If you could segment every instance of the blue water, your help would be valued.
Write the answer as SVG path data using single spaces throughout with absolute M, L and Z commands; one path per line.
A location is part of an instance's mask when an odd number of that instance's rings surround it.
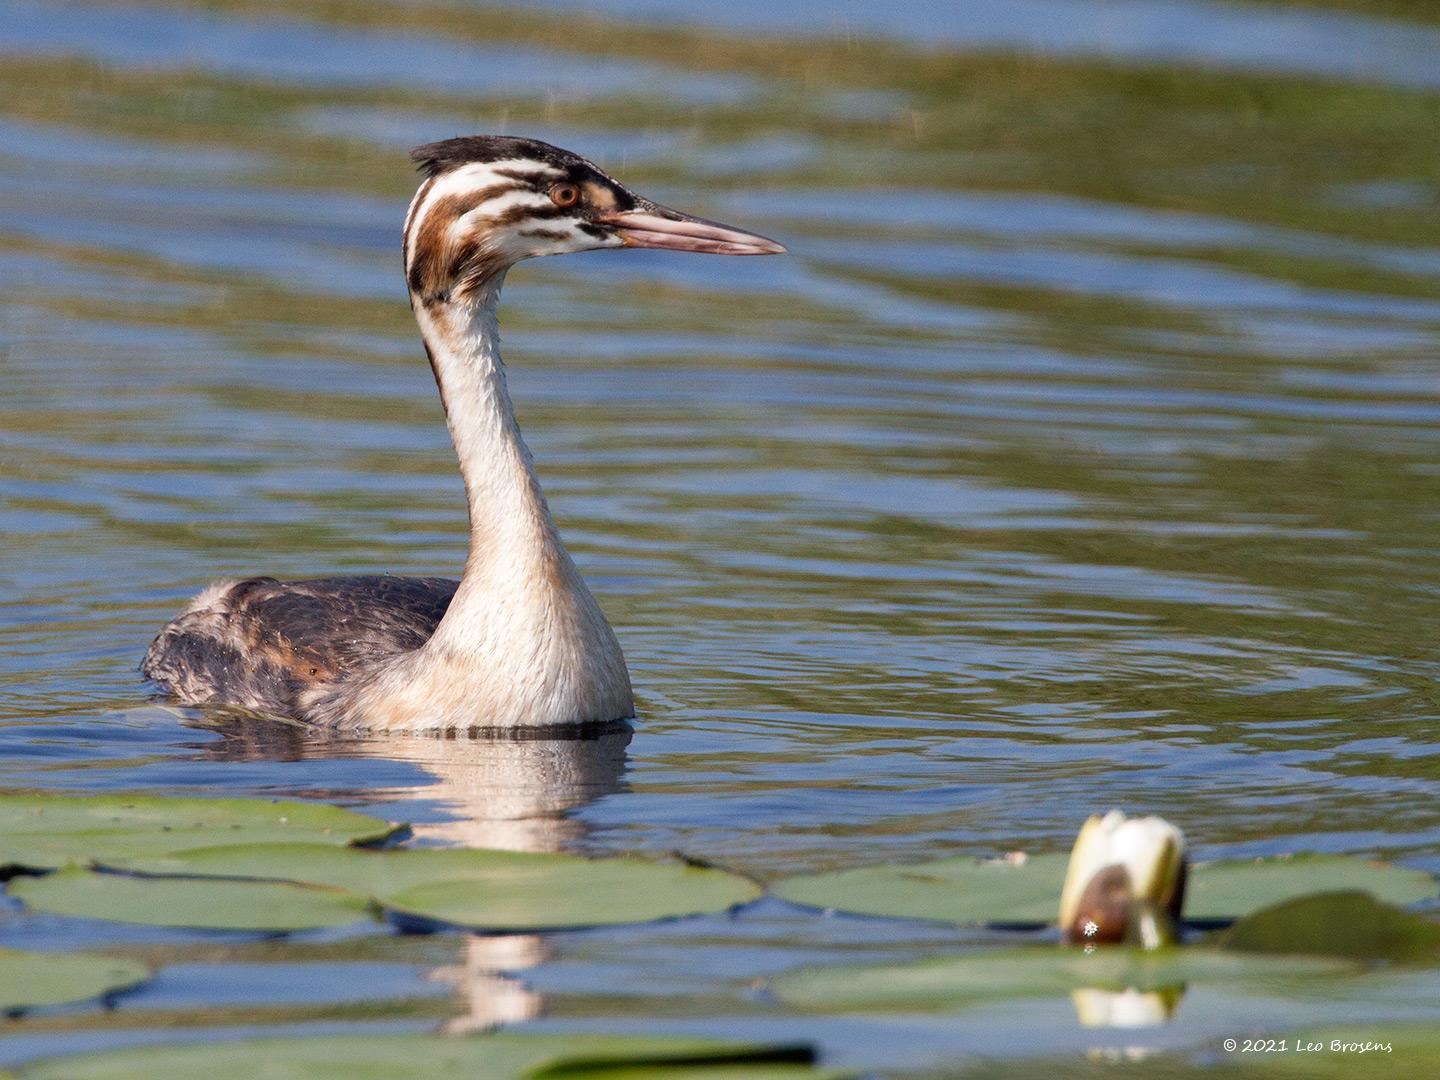
M 308 5 L 0 1 L 0 787 L 319 797 L 414 823 L 419 842 L 652 854 L 681 850 L 766 878 L 824 867 L 1067 846 L 1085 815 L 1114 806 L 1165 814 L 1184 828 L 1198 857 L 1343 851 L 1440 871 L 1436 800 L 1440 461 L 1440 180 L 1433 163 L 1436 28 L 1309 7 L 1181 2 L 754 5 L 522 3 L 525 24 L 432 7 L 358 4 L 344 15 Z M 502 316 L 514 399 L 564 536 L 625 646 L 641 707 L 635 731 L 593 741 L 353 740 L 153 704 L 135 668 L 153 632 L 205 583 L 231 575 L 372 572 L 456 574 L 465 554 L 464 496 L 398 273 L 398 229 L 413 183 L 407 146 L 464 130 L 525 132 L 581 151 L 660 201 L 780 237 L 793 255 L 758 261 L 612 252 L 523 266 L 510 275 Z M 992 939 L 977 931 L 817 916 L 770 899 L 736 917 L 518 940 L 348 932 L 273 943 L 0 912 L 0 944 L 39 948 L 116 947 L 161 965 L 158 980 L 106 1014 L 85 1006 L 0 1030 L 0 1065 L 63 1051 L 257 1031 L 472 1030 L 496 1023 L 617 1027 L 812 1040 L 842 1066 L 945 1069 L 972 1058 L 1114 1047 L 1117 1035 L 1080 1027 L 1069 1001 L 998 1002 L 945 1018 L 807 1017 L 775 1004 L 767 980 L 797 965 L 949 954 Z M 1294 999 L 1193 991 L 1170 1025 L 1126 1034 L 1126 1047 L 1203 1049 L 1243 1022 L 1258 1030 L 1352 1020 L 1433 1020 L 1430 974 Z M 413 1002 L 396 1020 L 343 1013 L 356 999 Z M 468 964 L 483 976 L 472 993 L 425 974 Z M 336 1012 L 286 1019 L 301 1001 Z

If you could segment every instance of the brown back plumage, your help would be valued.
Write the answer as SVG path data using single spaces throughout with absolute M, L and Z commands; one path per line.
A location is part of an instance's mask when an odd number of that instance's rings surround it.
M 226 703 L 280 715 L 300 716 L 299 695 L 313 686 L 337 682 L 393 656 L 419 648 L 429 639 L 448 607 L 458 583 L 450 579 L 369 575 L 283 582 L 263 577 L 218 585 L 206 590 L 155 638 L 142 664 L 142 671 L 166 691 L 189 703 Z

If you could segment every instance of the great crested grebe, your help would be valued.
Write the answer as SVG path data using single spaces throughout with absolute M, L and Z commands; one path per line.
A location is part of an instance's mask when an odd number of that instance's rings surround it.
M 341 728 L 406 731 L 473 727 L 518 727 L 612 721 L 634 716 L 629 675 L 619 643 L 559 538 L 514 414 L 498 349 L 496 309 L 506 271 L 523 258 L 628 246 L 745 256 L 783 253 L 784 247 L 763 237 L 670 210 L 633 193 L 588 161 L 543 142 L 518 137 L 478 136 L 441 140 L 410 153 L 424 177 L 404 220 L 403 249 L 410 300 L 435 377 L 464 480 L 470 517 L 470 551 L 461 580 L 357 576 L 284 582 L 265 577 L 212 585 L 159 633 L 143 661 L 142 672 L 186 704 L 223 703 Z

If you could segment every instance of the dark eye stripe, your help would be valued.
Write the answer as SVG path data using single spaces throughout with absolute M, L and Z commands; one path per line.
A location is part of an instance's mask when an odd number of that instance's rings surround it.
M 496 226 L 511 225 L 531 219 L 544 219 L 565 216 L 571 211 L 551 204 L 543 206 L 516 206 L 508 208 L 488 218 Z
M 565 231 L 537 228 L 535 229 L 523 230 L 519 231 L 521 236 L 547 239 L 559 241 L 569 239 L 571 234 Z
M 528 190 L 528 185 L 522 184 L 496 184 L 466 194 L 467 201 L 471 201 L 473 205 L 477 206 L 492 199 L 515 191 Z

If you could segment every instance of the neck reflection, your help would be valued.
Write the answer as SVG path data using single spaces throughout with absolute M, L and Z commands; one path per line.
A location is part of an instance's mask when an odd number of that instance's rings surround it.
M 444 735 L 388 735 L 369 738 L 345 737 L 251 717 L 235 716 L 219 727 L 220 745 L 205 748 L 207 756 L 229 760 L 316 760 L 328 758 L 380 758 L 414 763 L 427 775 L 420 783 L 375 792 L 387 800 L 417 799 L 438 803 L 449 819 L 411 825 L 419 843 L 544 853 L 571 851 L 586 844 L 590 826 L 575 813 L 601 796 L 622 791 L 632 727 L 623 723 L 560 729 L 482 730 Z M 455 963 L 434 969 L 429 978 L 454 984 L 462 1011 L 442 1025 L 444 1031 L 456 1034 L 483 1031 L 540 1017 L 545 1001 L 518 977 L 548 959 L 553 949 L 545 937 L 535 934 L 467 935 Z
M 570 728 L 558 733 L 549 729 L 482 731 L 445 736 L 387 737 L 353 743 L 356 755 L 414 762 L 430 776 L 431 782 L 386 793 L 397 797 L 426 799 L 439 802 L 453 820 L 411 825 L 417 840 L 447 845 L 531 852 L 559 852 L 577 849 L 588 839 L 589 825 L 574 813 L 602 796 L 623 790 L 627 748 L 633 732 L 627 723 Z

